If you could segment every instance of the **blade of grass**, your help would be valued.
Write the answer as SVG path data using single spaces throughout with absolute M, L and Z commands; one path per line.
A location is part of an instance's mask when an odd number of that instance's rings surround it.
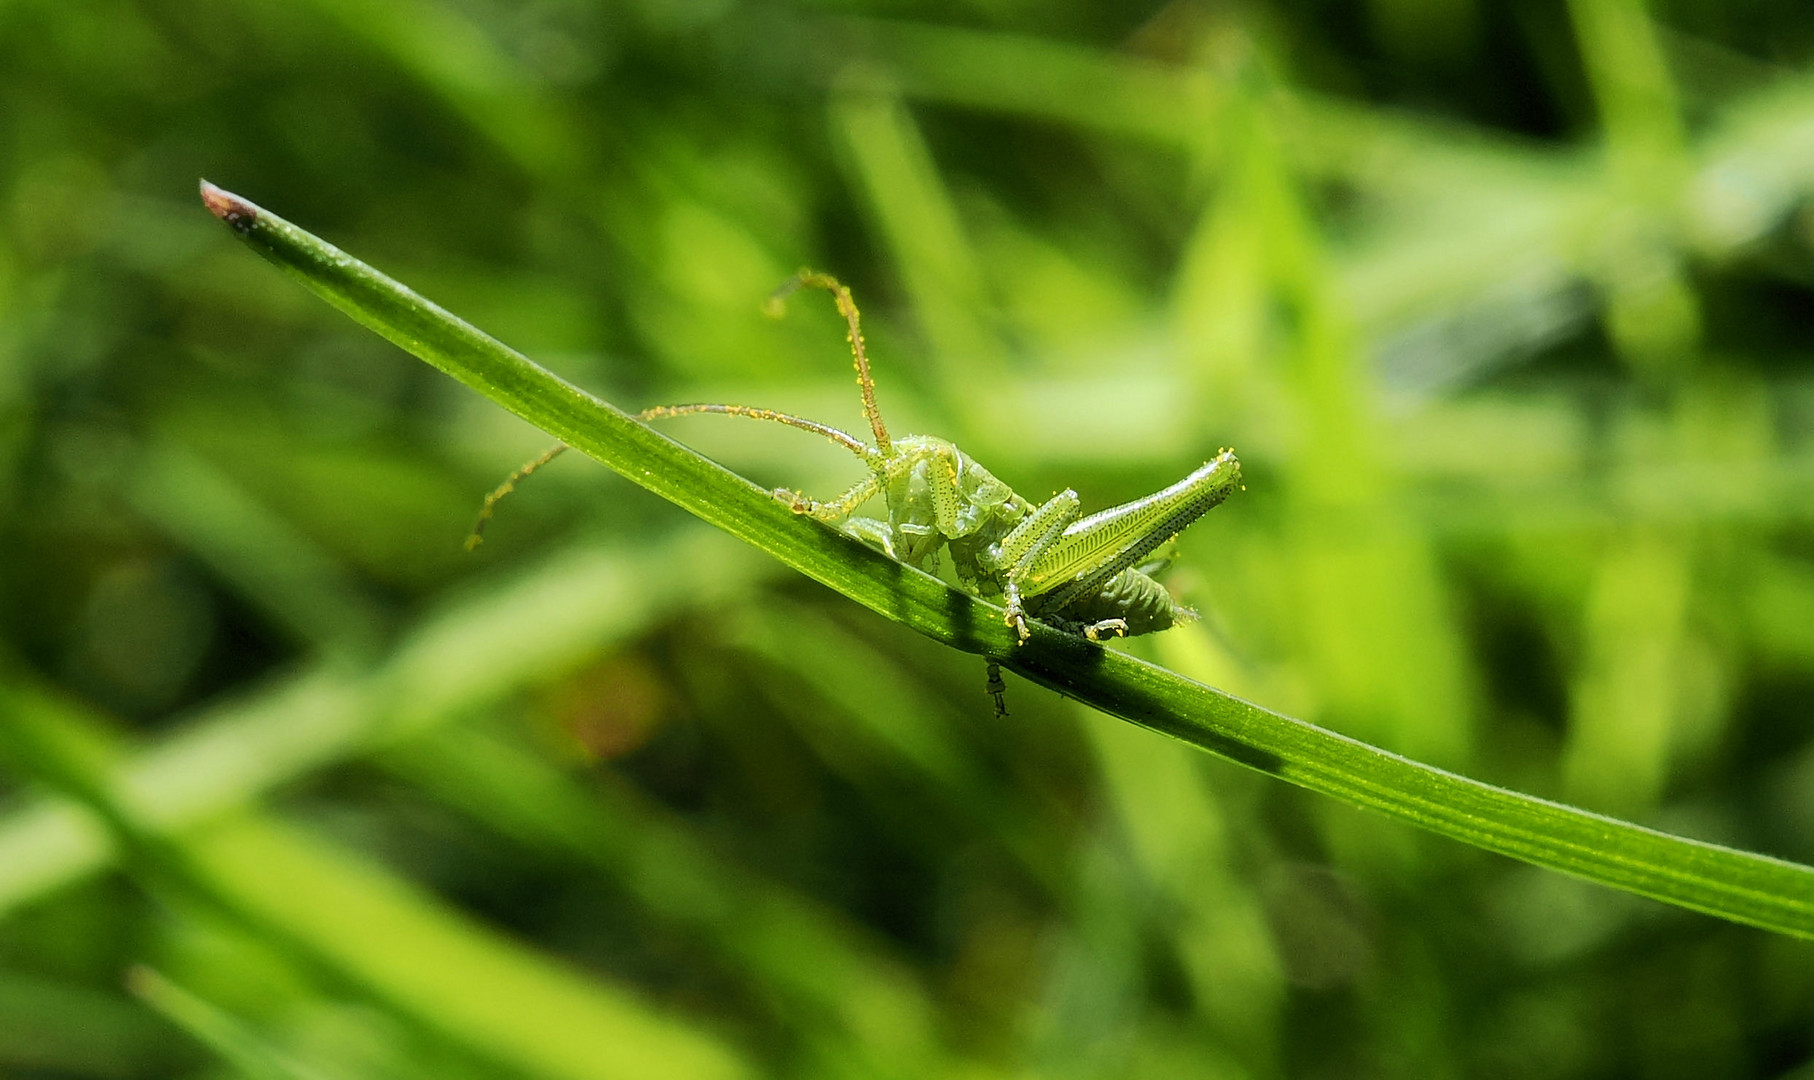
M 124 1080 L 155 1075 L 190 1075 L 199 1056 L 198 1049 L 164 1021 L 140 1007 L 121 1000 L 118 994 L 7 970 L 0 972 L 0 1075 L 17 1075 L 28 1071 L 35 1075 L 79 1076 L 107 1080 Z
M 977 391 L 996 382 L 1004 367 L 1002 344 L 980 315 L 987 307 L 985 282 L 963 220 L 919 129 L 897 96 L 883 90 L 856 89 L 836 97 L 831 110 L 832 124 L 847 153 L 855 185 L 867 195 L 868 208 L 888 241 L 894 260 L 913 299 L 915 312 L 941 362 L 939 384 L 948 387 L 952 406 L 988 399 Z
M 879 653 L 804 606 L 781 603 L 739 613 L 726 638 L 748 657 L 787 676 L 787 691 L 775 691 L 765 681 L 762 693 L 830 769 L 842 775 L 858 788 L 875 794 L 897 789 L 912 809 L 899 815 L 914 822 L 916 842 L 953 836 L 952 830 L 975 826 L 1000 845 L 1004 857 L 1056 903 L 1063 903 L 1071 868 L 1039 835 L 1037 821 L 1017 799 L 1007 797 L 975 758 L 949 735 L 961 721 L 946 723 L 946 706 Z
M 204 183 L 204 203 L 255 250 L 359 322 L 623 475 L 890 619 L 958 649 L 995 659 L 1027 677 L 1102 710 L 1273 775 L 1492 851 L 1705 913 L 1814 939 L 1814 868 L 1683 838 L 1508 791 L 1424 765 L 1258 706 L 1075 637 L 1039 626 L 1026 646 L 1016 647 L 998 609 L 790 512 L 767 493 L 536 366 L 531 361 L 336 248 L 245 200 Z
M 850 1074 L 882 1078 L 944 1075 L 958 1067 L 941 1044 L 935 1004 L 915 974 L 885 942 L 838 912 L 722 854 L 672 811 L 642 796 L 635 787 L 604 771 L 583 785 L 517 743 L 462 725 L 381 756 L 379 764 L 438 800 L 528 847 L 592 868 L 638 901 L 648 919 L 708 946 L 764 995 L 781 1003 L 791 1022 L 822 1052 L 837 1058 Z M 981 1080 L 991 1074 L 981 1063 L 967 1060 L 964 1074 Z
M 20 676 L 0 683 L 0 751 L 25 774 L 62 793 L 102 823 L 138 881 L 177 901 L 177 911 L 197 903 L 350 980 L 395 1011 L 519 1074 L 569 1080 L 615 1077 L 741 1078 L 756 1071 L 718 1035 L 648 1002 L 633 988 L 578 973 L 509 938 L 347 851 L 294 826 L 246 813 L 179 836 L 164 832 L 123 783 L 94 717 Z
M 846 1061 L 861 1061 L 866 1076 L 925 1076 L 943 1070 L 931 1003 L 910 972 L 886 948 L 828 909 L 759 874 L 743 872 L 717 858 L 690 830 L 624 785 L 599 776 L 584 787 L 523 748 L 460 724 L 436 724 L 431 738 L 419 730 L 399 743 L 343 738 L 309 752 L 268 745 L 241 756 L 305 768 L 322 764 L 335 749 L 382 747 L 378 762 L 448 804 L 522 843 L 577 859 L 628 888 L 651 916 L 708 942 L 764 990 L 811 1018 L 816 1050 Z M 710 561 L 719 580 L 780 569 L 714 530 L 695 525 L 663 540 L 642 558 L 623 552 L 618 579 L 647 586 L 664 577 L 662 588 L 585 590 L 582 574 L 557 573 L 546 589 L 534 577 L 501 590 L 502 603 L 467 602 L 454 619 L 432 619 L 397 651 L 410 662 L 370 673 L 369 687 L 417 673 L 421 684 L 447 685 L 446 669 L 486 672 L 486 677 L 555 669 L 572 660 L 572 648 L 597 649 L 602 629 L 629 630 L 649 625 L 660 609 L 638 618 L 636 596 L 702 603 L 727 592 L 704 575 L 685 571 L 695 561 Z M 131 494 L 144 511 L 241 586 L 242 594 L 284 618 L 330 657 L 349 628 L 359 641 L 370 637 L 335 568 L 271 510 L 178 446 L 153 442 Z M 348 701 L 339 712 L 366 721 L 339 729 L 344 735 L 368 732 L 391 693 L 374 688 L 363 707 Z M 231 768 L 198 768 L 193 758 L 161 772 L 194 788 L 199 773 L 218 785 Z M 165 807 L 172 786 L 128 783 L 150 805 Z M 0 862 L 4 861 L 10 822 L 0 820 Z M 470 704 L 434 710 L 442 718 L 470 712 Z M 223 807 L 191 796 L 189 807 L 219 812 Z M 454 685 L 455 697 L 472 701 L 474 685 Z M 192 818 L 167 822 L 172 827 L 193 827 Z M 136 777 L 146 767 L 143 756 L 130 770 Z M 4 876 L 0 874 L 0 912 L 5 906 Z M 466 655 L 483 655 L 485 663 L 465 663 Z M 496 696 L 481 686 L 477 701 Z
M 330 1080 L 338 1074 L 328 1074 L 293 1058 L 266 1040 L 261 1033 L 221 1008 L 173 983 L 151 968 L 138 966 L 128 972 L 128 988 L 139 998 L 211 1050 L 221 1059 L 252 1080 Z
M 657 918 L 703 937 L 758 984 L 807 1015 L 833 1018 L 846 1037 L 820 1031 L 821 1050 L 843 1060 L 862 1059 L 871 1075 L 927 1075 L 942 1058 L 924 991 L 881 944 L 776 882 L 717 861 L 688 830 L 618 786 L 583 794 L 567 776 L 532 763 L 524 751 L 443 721 L 487 705 L 506 690 L 553 670 L 665 612 L 641 613 L 627 582 L 670 581 L 656 596 L 682 597 L 675 563 L 701 557 L 716 567 L 711 579 L 695 581 L 691 603 L 720 597 L 763 565 L 759 555 L 697 526 L 644 552 L 569 557 L 429 618 L 397 651 L 396 660 L 360 677 L 335 668 L 300 678 L 252 704 L 236 703 L 115 771 L 140 820 L 165 833 L 212 837 L 205 822 L 227 817 L 276 784 L 359 751 L 380 751 L 380 761 L 409 778 L 438 777 L 437 792 L 527 843 L 565 849 L 625 884 Z M 118 857 L 120 849 L 102 823 L 79 803 L 48 801 L 0 819 L 0 915 Z M 483 678 L 449 682 L 449 671 L 485 668 Z
M 246 493 L 203 459 L 170 440 L 153 440 L 142 448 L 132 480 L 121 489 L 137 511 L 169 533 L 257 602 L 294 637 L 336 656 L 368 657 L 384 638 L 385 616 L 379 606 L 360 590 L 346 569 L 281 517 Z
M 600 646 L 638 634 L 685 603 L 709 603 L 737 593 L 763 572 L 762 560 L 710 530 L 698 529 L 643 548 L 619 551 L 573 550 L 457 601 L 419 622 L 383 663 L 364 673 L 331 663 L 190 721 L 183 731 L 138 755 L 121 779 L 153 826 L 166 831 L 182 830 L 254 802 L 273 788 L 352 756 L 435 734 L 442 725 L 489 705 L 579 661 Z M 93 816 L 66 802 L 40 801 L 0 819 L 0 919 L 45 894 L 106 868 L 119 853 Z M 688 569 L 703 563 L 709 572 Z

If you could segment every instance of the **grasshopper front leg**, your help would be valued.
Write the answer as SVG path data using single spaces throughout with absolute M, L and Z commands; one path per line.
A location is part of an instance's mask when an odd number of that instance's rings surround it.
M 1006 622 L 1016 630 L 1020 641 L 1024 643 L 1030 637 L 1023 600 L 1023 585 L 1045 552 L 1080 515 L 1080 501 L 1075 491 L 1067 489 L 1033 510 L 1003 539 L 995 556 L 997 564 L 1004 572 L 1003 590 Z
M 1006 686 L 1001 676 L 1000 666 L 997 662 L 991 660 L 986 663 L 985 672 L 985 692 L 993 698 L 996 719 L 1000 719 L 1009 715 L 1005 701 Z
M 826 523 L 832 523 L 850 516 L 854 511 L 881 489 L 881 478 L 873 474 L 854 485 L 836 499 L 828 502 L 817 501 L 796 490 L 784 488 L 774 489 L 773 496 L 788 506 L 794 513 L 804 515 Z

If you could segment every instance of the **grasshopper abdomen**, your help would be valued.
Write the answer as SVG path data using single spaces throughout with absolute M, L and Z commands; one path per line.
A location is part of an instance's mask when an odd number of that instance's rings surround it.
M 1116 631 L 1122 636 L 1134 636 L 1162 631 L 1197 618 L 1195 611 L 1177 603 L 1165 586 L 1138 568 L 1129 567 L 1112 577 L 1098 588 L 1050 614 L 1041 612 L 1042 617 L 1055 620 L 1075 630 L 1121 622 Z

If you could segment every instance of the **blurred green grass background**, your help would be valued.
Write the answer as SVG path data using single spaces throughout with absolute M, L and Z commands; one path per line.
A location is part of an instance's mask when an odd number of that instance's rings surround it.
M 977 668 L 777 567 L 582 460 L 562 459 L 506 503 L 478 555 L 460 551 L 480 496 L 546 439 L 358 328 L 243 251 L 194 199 L 201 174 L 272 207 L 622 406 L 725 399 L 861 426 L 839 322 L 823 302 L 764 320 L 761 299 L 801 264 L 835 271 L 857 290 L 891 427 L 950 436 L 1030 497 L 1070 485 L 1094 508 L 1157 489 L 1232 443 L 1250 490 L 1186 533 L 1172 584 L 1204 621 L 1124 647 L 1283 711 L 1477 777 L 1723 843 L 1814 861 L 1814 66 L 1814 12 L 1794 2 L 1373 0 L 1368 3 L 792 5 L 752 1 L 0 1 L 0 696 L 0 1075 L 28 1077 L 1525 1077 L 1814 1077 L 1814 948 L 1516 865 L 1291 789 L 1013 682 L 1010 719 L 992 722 Z M 800 433 L 704 416 L 669 430 L 758 482 L 831 495 L 855 478 L 847 456 Z M 110 821 L 51 793 L 87 784 L 112 803 Z

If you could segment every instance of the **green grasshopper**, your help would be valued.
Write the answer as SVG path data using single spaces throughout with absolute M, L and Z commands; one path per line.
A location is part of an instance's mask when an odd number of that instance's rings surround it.
M 873 445 L 828 425 L 767 409 L 730 404 L 690 404 L 650 408 L 637 416 L 645 421 L 698 413 L 717 413 L 782 423 L 824 436 L 859 457 L 869 474 L 836 499 L 821 502 L 789 488 L 772 493 L 795 512 L 835 526 L 915 568 L 933 570 L 939 550 L 947 551 L 960 582 L 978 595 L 1003 598 L 1005 622 L 1026 642 L 1031 618 L 1097 641 L 1108 635 L 1127 636 L 1156 632 L 1196 617 L 1151 576 L 1167 560 L 1148 557 L 1240 486 L 1240 465 L 1232 450 L 1225 450 L 1177 483 L 1142 498 L 1083 518 L 1077 492 L 1068 489 L 1035 506 L 946 439 L 930 436 L 891 438 L 880 415 L 856 305 L 848 289 L 829 275 L 804 270 L 769 298 L 770 314 L 780 314 L 787 296 L 803 287 L 830 291 L 845 322 L 865 415 L 874 437 Z M 565 449 L 559 445 L 519 470 L 487 499 L 467 546 L 475 547 L 496 504 L 516 483 Z M 1007 715 L 999 666 L 990 660 L 986 680 L 998 716 Z M 856 511 L 879 494 L 888 510 L 886 520 L 856 516 Z

